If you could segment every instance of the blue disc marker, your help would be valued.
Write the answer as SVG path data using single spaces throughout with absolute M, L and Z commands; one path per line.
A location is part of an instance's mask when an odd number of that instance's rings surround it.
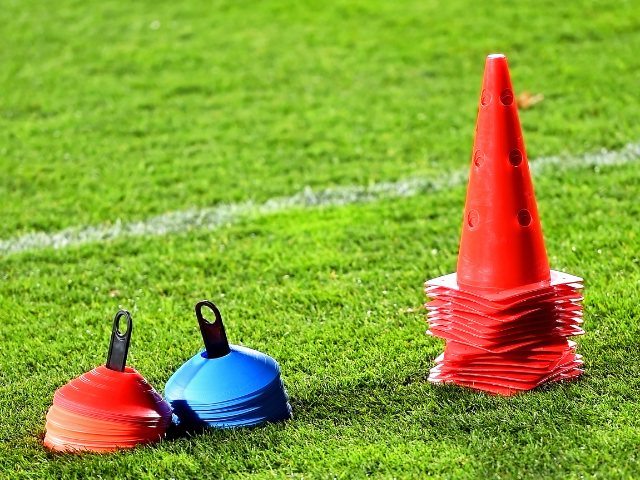
M 261 423 L 278 421 L 291 417 L 291 409 L 280 375 L 280 367 L 274 359 L 260 352 L 241 346 L 229 345 L 220 313 L 216 306 L 205 299 L 197 304 L 195 310 L 206 349 L 197 354 L 180 367 L 167 382 L 165 389 L 165 397 L 171 406 L 175 423 L 185 426 L 210 426 L 218 428 L 228 428 L 257 425 Z M 212 324 L 202 316 L 202 306 L 210 308 L 217 318 Z

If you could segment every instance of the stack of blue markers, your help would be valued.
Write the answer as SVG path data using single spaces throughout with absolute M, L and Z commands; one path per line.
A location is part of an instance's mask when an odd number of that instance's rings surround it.
M 165 389 L 165 396 L 172 408 L 175 423 L 181 426 L 190 427 L 210 426 L 220 428 L 226 428 L 257 425 L 266 422 L 274 422 L 291 417 L 291 410 L 281 377 L 278 363 L 272 358 L 260 352 L 248 348 L 228 344 L 220 313 L 213 303 L 205 300 L 196 304 L 196 313 L 205 344 L 205 350 L 197 354 L 178 369 L 167 382 Z M 217 319 L 212 323 L 203 318 L 201 310 L 203 306 L 210 307 Z

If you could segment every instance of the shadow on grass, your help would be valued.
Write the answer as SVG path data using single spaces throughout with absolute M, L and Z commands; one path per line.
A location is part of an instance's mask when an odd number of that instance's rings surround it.
M 260 428 L 266 425 L 275 424 L 283 422 L 291 417 L 273 421 L 266 421 L 257 425 L 243 426 L 215 427 L 211 426 L 202 420 L 186 401 L 175 401 L 172 406 L 173 411 L 178 410 L 181 412 L 181 421 L 182 425 L 177 425 L 173 420 L 166 432 L 165 440 L 169 441 L 186 438 L 216 432 L 217 435 L 225 436 L 225 432 L 229 433 L 240 429 L 247 431 Z
M 329 388 L 312 388 L 289 399 L 293 412 L 292 420 L 275 422 L 285 429 L 296 428 L 300 425 L 316 424 L 320 427 L 327 422 L 339 428 L 363 424 L 378 426 L 391 422 L 397 425 L 414 425 L 433 432 L 465 435 L 481 427 L 488 431 L 509 428 L 520 429 L 520 416 L 536 415 L 548 409 L 551 402 L 558 415 L 569 418 L 582 417 L 587 413 L 580 410 L 580 394 L 570 387 L 577 382 L 582 383 L 589 380 L 579 379 L 571 382 L 551 383 L 511 397 L 503 397 L 455 385 L 429 385 L 425 388 L 426 378 L 411 377 L 386 384 L 363 382 L 346 385 L 333 385 Z M 246 432 L 267 428 L 272 422 L 246 427 L 216 428 L 194 421 L 195 426 L 181 426 L 172 423 L 167 430 L 166 441 L 191 438 L 202 435 L 214 435 L 219 438 L 231 437 L 239 430 Z

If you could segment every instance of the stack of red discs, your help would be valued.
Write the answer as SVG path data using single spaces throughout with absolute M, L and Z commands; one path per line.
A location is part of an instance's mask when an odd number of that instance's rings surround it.
M 455 284 L 455 274 L 428 281 L 425 293 L 434 300 L 427 304 L 429 327 L 428 333 L 446 340 L 445 352 L 435 360 L 437 366 L 430 371 L 429 381 L 436 383 L 455 383 L 499 394 L 508 395 L 533 388 L 548 381 L 571 379 L 581 374 L 582 357 L 575 354 L 576 342 L 567 341 L 566 337 L 582 335 L 582 307 L 579 303 L 583 298 L 579 292 L 582 279 L 559 272 L 551 271 L 551 280 L 548 286 L 523 293 L 511 292 L 506 295 L 476 294 L 461 289 Z
M 80 451 L 103 452 L 112 451 L 118 448 L 129 448 L 161 439 L 171 421 L 171 411 L 169 406 L 147 381 L 135 370 L 125 366 L 126 357 L 131 331 L 130 315 L 125 311 L 120 311 L 116 317 L 112 339 L 107 364 L 93 369 L 68 383 L 55 392 L 52 405 L 46 416 L 46 434 L 44 440 L 44 446 L 56 451 Z M 124 315 L 129 319 L 129 325 L 126 334 L 120 334 L 118 327 L 119 317 Z
M 454 383 L 485 391 L 507 395 L 533 388 L 546 382 L 573 378 L 582 374 L 582 357 L 575 353 L 576 344 L 566 338 L 582 334 L 581 278 L 561 272 L 550 270 L 513 89 L 505 55 L 498 54 L 487 57 L 478 114 L 456 273 L 427 281 L 425 293 L 434 300 L 426 304 L 430 334 L 447 340 L 444 353 L 435 360 L 437 366 L 430 371 L 429 380 L 435 383 Z

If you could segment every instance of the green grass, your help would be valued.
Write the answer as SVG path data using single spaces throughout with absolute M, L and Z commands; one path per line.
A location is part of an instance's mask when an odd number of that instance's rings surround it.
M 585 335 L 578 341 L 587 374 L 577 382 L 549 386 L 509 399 L 426 383 L 426 376 L 444 344 L 425 335 L 422 281 L 455 270 L 465 188 L 367 204 L 284 212 L 245 220 L 216 231 L 197 230 L 164 237 L 135 238 L 6 256 L 0 260 L 0 478 L 224 478 L 229 477 L 382 478 L 632 478 L 640 475 L 640 357 L 639 168 L 637 162 L 623 166 L 548 172 L 534 179 L 551 266 L 586 278 Z M 502 50 L 509 57 L 515 89 L 545 93 L 545 102 L 520 113 L 530 157 L 616 148 L 640 138 L 640 110 L 636 99 L 640 38 L 640 7 L 630 1 L 509 3 L 421 2 L 215 2 L 204 7 L 194 2 L 84 2 L 26 3 L 6 0 L 0 9 L 0 27 L 5 48 L 0 50 L 0 238 L 100 222 L 143 219 L 167 211 L 290 194 L 308 185 L 318 188 L 441 173 L 468 164 L 485 54 Z M 202 344 L 191 307 L 205 296 L 221 307 L 230 340 L 267 352 L 280 362 L 294 411 L 293 421 L 256 428 L 185 436 L 175 434 L 160 444 L 108 455 L 59 455 L 43 449 L 44 417 L 56 388 L 104 361 L 113 315 L 121 306 L 132 310 L 135 326 L 129 361 L 160 391 L 171 373 Z
M 200 2 L 95 2 L 60 0 L 54 3 L 4 0 L 0 13 L 3 47 L 0 51 L 0 199 L 0 236 L 104 221 L 137 219 L 171 210 L 250 198 L 262 200 L 310 186 L 361 183 L 436 172 L 468 162 L 485 54 L 501 50 L 509 57 L 516 90 L 546 94 L 546 101 L 521 115 L 531 157 L 617 147 L 640 137 L 640 109 L 636 108 L 640 7 L 634 1 L 560 2 L 498 2 L 428 1 L 386 2 L 379 0 L 313 2 L 232 0 L 199 6 Z M 150 29 L 151 22 L 160 20 L 160 29 Z

